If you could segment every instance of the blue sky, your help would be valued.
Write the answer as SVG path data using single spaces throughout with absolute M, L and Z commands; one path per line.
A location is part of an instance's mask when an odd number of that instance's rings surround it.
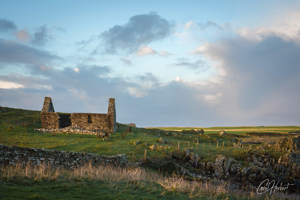
M 300 114 L 298 104 L 300 97 L 298 86 L 300 82 L 300 1 L 140 1 L 25 1 L 0 1 L 0 106 L 40 110 L 45 96 L 51 96 L 57 112 L 88 112 L 103 113 L 107 112 L 108 98 L 116 98 L 117 114 L 117 121 L 125 123 L 133 122 L 140 126 L 193 126 L 276 125 L 299 125 Z

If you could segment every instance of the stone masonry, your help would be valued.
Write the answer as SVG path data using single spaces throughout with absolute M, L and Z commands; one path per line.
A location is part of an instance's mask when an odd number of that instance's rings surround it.
M 24 165 L 29 164 L 36 165 L 45 164 L 54 167 L 75 168 L 80 167 L 86 164 L 90 163 L 94 166 L 100 166 L 100 165 L 104 166 L 109 165 L 117 167 L 126 167 L 128 162 L 127 156 L 124 154 L 119 154 L 115 156 L 103 156 L 95 154 L 82 152 L 76 152 L 62 151 L 42 149 L 12 146 L 6 146 L 0 143 L 0 166 L 22 164 Z
M 109 98 L 108 112 L 107 114 L 89 113 L 83 113 L 61 114 L 57 114 L 54 109 L 53 103 L 50 97 L 45 97 L 44 104 L 41 113 L 41 120 L 42 128 L 47 129 L 56 129 L 63 128 L 71 126 L 76 126 L 86 130 L 106 132 L 115 132 L 117 128 L 116 121 L 116 117 L 115 98 Z

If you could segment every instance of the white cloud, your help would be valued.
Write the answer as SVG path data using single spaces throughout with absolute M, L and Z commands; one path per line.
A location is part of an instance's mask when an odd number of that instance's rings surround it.
M 219 100 L 222 95 L 222 93 L 219 93 L 215 95 L 208 94 L 204 96 L 204 99 L 210 103 L 211 103 L 215 104 L 221 102 Z
M 177 83 L 178 82 L 186 83 L 186 80 L 182 79 L 180 76 L 176 76 L 176 78 L 174 79 Z
M 193 24 L 193 23 L 194 22 L 191 21 L 187 22 L 184 26 L 184 27 L 187 31 Z
M 140 97 L 140 98 L 145 96 L 148 95 L 147 92 L 143 91 L 140 89 L 136 87 L 128 87 L 127 90 L 130 95 L 134 97 Z
M 24 88 L 24 86 L 20 84 L 12 82 L 2 81 L 0 79 L 0 88 L 5 89 L 13 89 L 20 88 Z
M 79 72 L 79 68 L 78 67 L 74 69 L 74 71 Z
M 156 51 L 151 48 L 147 46 L 143 46 L 145 45 L 141 46 L 140 50 L 139 48 L 137 52 L 138 56 L 140 56 L 153 55 L 157 54 L 157 51 Z

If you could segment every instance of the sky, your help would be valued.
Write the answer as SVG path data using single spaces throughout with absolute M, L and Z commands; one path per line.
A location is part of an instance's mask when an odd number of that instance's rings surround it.
M 115 98 L 116 103 L 117 123 L 136 123 L 138 127 L 164 127 L 173 126 L 182 127 L 245 126 L 300 125 L 300 2 L 295 0 L 209 1 L 183 1 L 175 0 L 155 1 L 110 0 L 112 1 L 92 0 L 87 1 L 65 0 L 39 1 L 34 0 L 22 1 L 13 0 L 9 1 L 0 0 L 0 106 L 36 110 L 41 110 L 45 96 L 51 97 L 56 112 L 107 113 L 109 98 Z

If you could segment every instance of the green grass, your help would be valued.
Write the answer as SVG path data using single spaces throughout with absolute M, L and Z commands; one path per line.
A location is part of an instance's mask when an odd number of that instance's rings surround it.
M 146 148 L 148 157 L 158 160 L 168 157 L 170 153 L 178 148 L 179 141 L 181 150 L 193 147 L 201 158 L 201 162 L 214 161 L 217 155 L 223 155 L 234 158 L 243 164 L 248 152 L 248 149 L 237 149 L 232 147 L 233 141 L 229 142 L 233 136 L 240 139 L 252 137 L 244 135 L 251 129 L 257 132 L 274 132 L 285 133 L 300 130 L 300 128 L 295 126 L 275 127 L 218 127 L 204 128 L 205 134 L 211 137 L 188 133 L 181 133 L 177 130 L 202 129 L 193 127 L 164 127 L 159 129 L 170 130 L 168 135 L 161 133 L 158 137 L 156 128 L 132 128 L 132 132 L 127 135 L 125 139 L 122 138 L 121 133 L 125 133 L 128 126 L 119 123 L 120 128 L 116 133 L 112 133 L 113 138 L 105 141 L 101 138 L 94 136 L 77 134 L 49 133 L 38 133 L 33 131 L 33 129 L 42 127 L 37 123 L 33 124 L 33 121 L 37 122 L 40 117 L 40 111 L 33 111 L 9 108 L 5 108 L 7 112 L 0 113 L 0 144 L 12 146 L 42 148 L 56 150 L 72 151 L 92 153 L 103 155 L 115 155 L 119 153 L 127 155 L 129 161 L 135 162 L 142 159 Z M 167 190 L 159 184 L 146 182 L 137 184 L 125 182 L 100 181 L 94 180 L 95 181 L 85 180 L 79 183 L 72 181 L 64 180 L 60 182 L 54 181 L 44 180 L 37 182 L 31 179 L 18 178 L 7 181 L 2 178 L 0 181 L 0 199 L 85 199 L 88 195 L 88 199 L 185 199 L 194 198 L 185 193 Z M 268 153 L 277 158 L 285 152 L 276 152 L 269 150 L 255 150 L 259 153 Z M 206 194 L 197 198 L 226 199 L 228 196 L 212 196 Z M 166 149 L 156 149 L 152 150 L 148 147 L 154 144 L 170 148 Z M 232 136 L 222 137 L 218 135 L 219 131 L 224 129 Z M 167 141 L 167 144 L 162 144 L 157 141 L 160 137 Z M 227 199 L 237 199 L 236 195 L 229 195 Z M 25 127 L 21 125 L 26 122 L 31 122 L 32 124 Z M 12 123 L 15 129 L 10 129 L 10 123 Z M 194 142 L 197 137 L 199 141 L 198 145 Z M 137 141 L 141 142 L 137 145 L 132 144 Z M 218 149 L 216 139 L 221 140 L 218 144 Z M 178 137 L 173 136 L 177 133 Z
M 107 181 L 93 181 L 85 180 L 81 182 L 76 182 L 74 181 L 70 182 L 62 181 L 64 182 L 47 181 L 35 182 L 34 180 L 22 179 L 21 180 L 11 181 L 0 186 L 0 199 L 20 199 L 24 200 L 41 199 L 95 199 L 163 199 L 184 199 L 189 197 L 183 194 L 178 194 L 165 191 L 163 187 L 156 183 L 152 184 L 139 184 L 124 182 L 114 183 Z
M 182 133 L 180 137 L 173 137 L 173 133 L 180 134 L 176 130 L 184 128 L 168 128 L 174 131 L 169 131 L 169 135 L 162 134 L 158 137 L 156 129 L 132 128 L 132 132 L 127 135 L 125 139 L 122 139 L 121 132 L 125 133 L 128 126 L 119 123 L 120 128 L 116 133 L 112 133 L 113 138 L 105 141 L 95 136 L 76 134 L 68 134 L 58 133 L 54 134 L 50 133 L 38 133 L 33 131 L 34 128 L 40 128 L 41 124 L 28 125 L 25 133 L 25 127 L 20 125 L 21 122 L 31 121 L 40 119 L 40 111 L 32 111 L 19 109 L 5 108 L 8 111 L 0 114 L 2 120 L 0 126 L 0 143 L 7 145 L 16 145 L 22 147 L 45 148 L 45 149 L 62 150 L 92 153 L 103 155 L 115 155 L 119 153 L 123 153 L 127 155 L 130 161 L 136 161 L 143 158 L 145 150 L 147 148 L 147 156 L 153 158 L 162 158 L 172 151 L 178 148 L 178 142 L 180 142 L 180 149 L 185 149 L 189 147 L 196 149 L 196 145 L 193 141 L 197 138 L 199 139 L 199 145 L 196 152 L 203 157 L 203 161 L 214 161 L 214 155 L 221 154 L 230 156 L 233 149 L 233 147 L 228 145 L 230 137 L 221 137 L 217 135 L 219 131 L 214 129 L 218 127 L 205 128 L 205 135 L 210 135 L 212 138 L 201 138 L 196 134 Z M 239 129 L 242 127 L 225 127 L 233 130 L 226 133 L 244 136 L 247 131 L 241 131 Z M 159 145 L 164 147 L 168 146 L 168 149 L 160 149 L 150 150 L 149 147 L 154 144 Z M 161 144 L 157 141 L 160 137 L 169 142 L 166 144 Z M 10 122 L 14 122 L 16 131 L 15 129 L 9 130 L 9 126 Z M 225 145 L 223 148 L 223 141 L 219 142 L 218 149 L 215 139 L 219 139 L 224 140 Z M 132 144 L 137 141 L 141 142 L 137 145 Z M 184 130 L 190 129 L 192 127 L 186 127 Z M 282 130 L 281 129 L 279 132 L 288 133 Z M 209 151 L 209 143 L 211 143 L 211 147 Z M 282 129 L 286 129 L 288 127 L 282 127 Z M 203 142 L 205 146 L 203 151 Z

